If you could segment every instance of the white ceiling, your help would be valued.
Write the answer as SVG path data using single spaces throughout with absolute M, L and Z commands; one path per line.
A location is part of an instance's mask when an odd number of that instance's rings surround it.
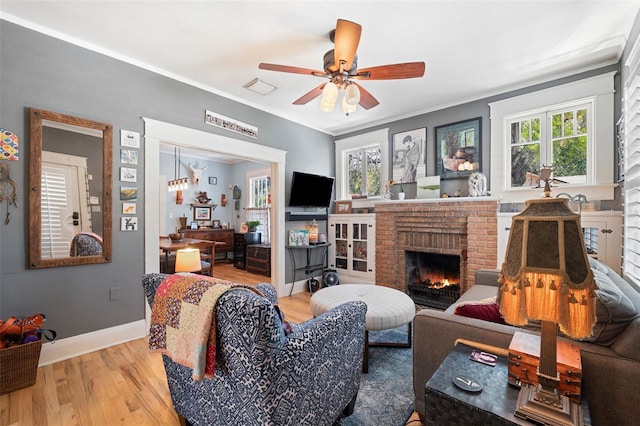
M 617 62 L 640 6 L 640 1 L 576 1 L 572 0 L 498 1 L 270 1 L 58 1 L 0 0 L 0 9 L 3 18 L 102 52 L 332 135 L 338 135 L 384 122 L 435 110 Z M 294 106 L 292 102 L 324 81 L 317 77 L 259 70 L 258 63 L 265 62 L 323 70 L 323 54 L 333 47 L 327 35 L 339 18 L 354 21 L 363 27 L 358 53 L 359 68 L 414 61 L 426 61 L 425 77 L 417 79 L 360 82 L 381 104 L 345 117 L 338 105 L 333 113 L 320 112 L 319 98 L 303 106 Z M 279 88 L 265 96 L 246 90 L 242 86 L 256 77 Z M 228 111 L 216 111 L 214 104 L 201 106 L 224 115 Z

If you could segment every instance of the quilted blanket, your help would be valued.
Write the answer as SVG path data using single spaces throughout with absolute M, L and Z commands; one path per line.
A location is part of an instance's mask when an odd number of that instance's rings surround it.
M 175 274 L 168 277 L 158 286 L 153 304 L 150 329 L 149 348 L 169 356 L 176 362 L 193 369 L 193 380 L 200 380 L 204 377 L 212 378 L 215 372 L 216 340 L 215 307 L 217 301 L 225 292 L 234 289 L 248 289 L 258 292 L 250 287 L 232 283 L 214 278 L 197 275 L 185 275 Z

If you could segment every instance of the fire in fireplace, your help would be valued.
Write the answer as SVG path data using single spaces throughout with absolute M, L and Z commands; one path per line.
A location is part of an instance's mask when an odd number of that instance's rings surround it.
M 416 304 L 444 310 L 459 298 L 462 273 L 463 268 L 461 264 L 466 260 L 466 256 L 410 251 L 406 251 L 405 255 L 407 292 Z

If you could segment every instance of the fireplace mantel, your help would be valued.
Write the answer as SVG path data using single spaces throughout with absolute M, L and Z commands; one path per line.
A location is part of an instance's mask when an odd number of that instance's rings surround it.
M 383 201 L 375 204 L 376 224 L 376 284 L 391 287 L 403 291 L 407 290 L 405 267 L 405 251 L 418 251 L 447 254 L 456 254 L 467 257 L 465 274 L 461 279 L 461 288 L 463 292 L 475 283 L 475 272 L 480 269 L 497 269 L 497 217 L 500 199 L 495 197 L 471 197 L 457 198 L 417 200 L 400 200 Z

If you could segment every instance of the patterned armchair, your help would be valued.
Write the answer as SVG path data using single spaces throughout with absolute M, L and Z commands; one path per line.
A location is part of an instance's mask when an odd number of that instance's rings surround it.
M 83 256 L 102 255 L 102 248 L 103 240 L 99 235 L 89 232 L 80 232 L 73 237 L 70 248 L 70 256 L 74 257 L 77 256 Z
M 215 377 L 198 381 L 192 380 L 192 371 L 162 355 L 174 408 L 184 423 L 195 425 L 332 425 L 340 416 L 352 413 L 360 381 L 364 340 L 366 304 L 359 302 L 346 303 L 318 317 L 292 327 L 293 331 L 285 334 L 285 325 L 274 306 L 277 301 L 277 295 L 273 285 L 265 283 L 257 286 L 265 297 L 250 291 L 230 291 L 221 296 L 216 306 L 216 320 L 217 332 Z M 141 279 L 148 302 L 152 307 L 156 289 L 167 275 L 163 274 L 147 274 Z

